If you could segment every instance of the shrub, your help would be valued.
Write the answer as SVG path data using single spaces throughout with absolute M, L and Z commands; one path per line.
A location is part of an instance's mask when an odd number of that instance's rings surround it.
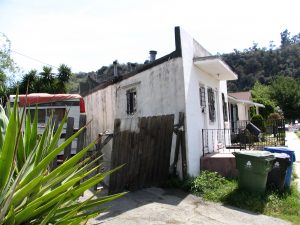
M 192 183 L 191 190 L 194 194 L 201 196 L 205 199 L 213 201 L 222 201 L 226 196 L 231 191 L 237 186 L 236 182 L 230 181 L 220 175 L 216 172 L 204 171 L 202 171 L 198 177 L 196 177 Z
M 283 119 L 282 115 L 278 114 L 280 113 L 275 112 L 273 113 L 272 113 L 268 116 L 268 120 L 272 120 L 270 121 L 274 120 L 278 120 Z
M 78 224 L 92 217 L 94 217 L 100 212 L 95 207 L 124 195 L 124 193 L 108 196 L 98 199 L 89 198 L 83 202 L 78 202 L 77 199 L 88 189 L 101 181 L 113 171 L 105 173 L 100 173 L 92 177 L 88 177 L 89 174 L 98 168 L 97 162 L 99 158 L 94 159 L 88 158 L 81 162 L 83 155 L 96 143 L 93 142 L 54 170 L 49 170 L 49 165 L 63 149 L 71 143 L 86 127 L 82 128 L 63 143 L 58 146 L 58 141 L 67 118 L 66 114 L 55 132 L 51 117 L 43 133 L 40 137 L 37 133 L 37 127 L 38 115 L 36 110 L 32 123 L 28 112 L 25 118 L 24 115 L 20 115 L 16 100 L 12 110 L 8 109 L 9 121 L 6 117 L 1 106 L 0 123 L 8 125 L 0 127 L 0 161 L 0 224 L 18 225 L 19 224 Z M 22 122 L 24 118 L 25 122 L 25 130 L 21 132 Z M 84 182 L 79 183 L 83 178 L 87 178 Z
M 260 115 L 255 115 L 251 118 L 251 122 L 256 126 L 263 132 L 266 130 L 265 123 L 263 117 Z

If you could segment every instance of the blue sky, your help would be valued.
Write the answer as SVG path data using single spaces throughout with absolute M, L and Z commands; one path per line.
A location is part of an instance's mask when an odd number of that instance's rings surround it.
M 274 1 L 252 0 L 211 0 L 207 1 L 199 0 L 153 0 L 149 1 L 139 0 L 38 0 L 0 0 L 0 32 L 5 33 L 12 43 L 13 50 L 55 66 L 64 63 L 70 66 L 74 72 L 84 71 L 85 72 L 98 70 L 102 65 L 111 64 L 116 58 L 120 63 L 133 62 L 144 62 L 148 57 L 149 50 L 157 50 L 160 57 L 174 50 L 174 26 L 180 26 L 193 36 L 197 41 L 213 54 L 230 52 L 234 49 L 242 50 L 251 46 L 253 42 L 258 42 L 260 46 L 268 46 L 271 39 L 278 46 L 280 42 L 280 32 L 287 28 L 292 34 L 298 34 L 300 30 L 300 15 L 299 10 L 300 2 L 296 0 Z M 42 70 L 43 64 L 14 53 L 13 57 L 19 66 L 25 71 L 32 69 Z

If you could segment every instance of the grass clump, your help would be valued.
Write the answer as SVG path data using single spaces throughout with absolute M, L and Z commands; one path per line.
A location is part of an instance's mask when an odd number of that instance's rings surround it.
M 202 197 L 207 200 L 216 201 L 220 201 L 224 198 L 232 191 L 237 187 L 237 182 L 228 180 L 221 176 L 217 173 L 215 172 L 203 171 L 200 176 L 196 177 L 193 181 L 191 187 L 191 191 L 195 194 Z
M 293 182 L 290 189 L 281 193 L 275 190 L 267 190 L 263 195 L 238 188 L 238 181 L 234 179 L 228 179 L 221 176 L 217 172 L 202 171 L 198 177 L 194 178 L 190 178 L 186 181 L 182 181 L 178 184 L 185 185 L 185 189 L 192 193 L 205 199 L 206 200 L 217 202 L 247 210 L 258 213 L 281 218 L 290 221 L 294 224 L 300 224 L 300 194 L 297 189 L 295 182 Z

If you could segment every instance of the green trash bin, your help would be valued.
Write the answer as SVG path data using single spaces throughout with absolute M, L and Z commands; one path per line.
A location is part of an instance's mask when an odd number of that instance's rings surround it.
M 241 151 L 239 152 L 234 152 L 236 160 L 236 167 L 239 172 L 238 181 L 240 188 L 246 189 L 253 192 L 264 193 L 266 188 L 266 184 L 269 171 L 272 169 L 273 161 L 275 158 L 273 154 L 269 152 L 265 151 Z

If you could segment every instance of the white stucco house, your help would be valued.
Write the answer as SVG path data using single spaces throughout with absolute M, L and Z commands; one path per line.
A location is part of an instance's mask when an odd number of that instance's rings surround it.
M 124 118 L 173 114 L 175 115 L 175 124 L 178 120 L 179 112 L 185 112 L 186 149 L 188 173 L 193 176 L 198 175 L 200 168 L 200 159 L 202 155 L 202 129 L 220 129 L 229 128 L 227 80 L 234 80 L 238 77 L 221 58 L 217 56 L 213 56 L 203 47 L 187 33 L 179 27 L 175 27 L 175 50 L 169 54 L 153 61 L 145 65 L 137 70 L 100 85 L 87 93 L 85 97 L 87 120 L 93 120 L 87 131 L 87 137 L 93 140 L 97 137 L 98 133 L 106 130 L 113 131 L 114 123 L 114 118 Z M 105 155 L 105 160 L 110 161 L 111 147 L 111 142 L 103 151 Z M 174 156 L 175 142 L 175 138 L 173 138 L 173 144 L 171 156 L 171 163 Z
M 249 91 L 246 91 L 242 92 L 228 93 L 229 113 L 230 122 L 230 126 L 232 130 L 236 130 L 241 125 L 245 124 L 245 122 L 251 120 L 250 113 L 250 108 L 255 106 L 256 114 L 259 114 L 259 108 L 263 108 L 266 107 L 262 104 L 258 103 L 252 101 L 251 92 Z

